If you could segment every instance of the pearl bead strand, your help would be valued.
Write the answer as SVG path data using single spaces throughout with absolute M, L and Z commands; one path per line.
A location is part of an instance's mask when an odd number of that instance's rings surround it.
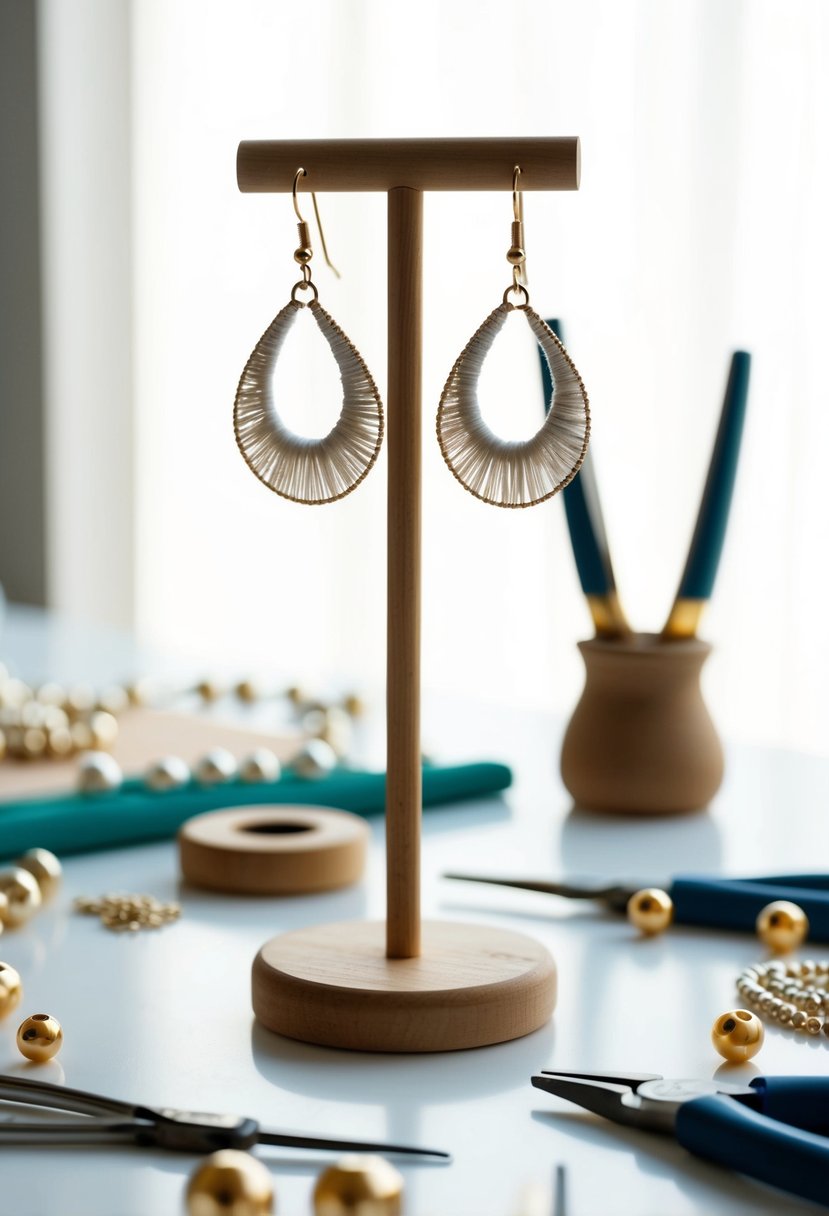
M 808 959 L 788 962 L 775 960 L 746 967 L 740 974 L 736 984 L 737 990 L 747 1004 L 766 1017 L 803 1034 L 816 1036 L 822 1033 L 829 1038 L 829 960 L 816 961 Z

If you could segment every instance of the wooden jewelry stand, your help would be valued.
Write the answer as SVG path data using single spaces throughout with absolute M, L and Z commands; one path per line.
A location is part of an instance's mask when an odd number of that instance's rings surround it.
M 423 191 L 510 191 L 515 164 L 521 165 L 521 190 L 576 190 L 579 183 L 579 142 L 577 138 L 455 140 L 245 141 L 238 147 L 237 178 L 240 191 L 289 193 L 298 167 L 305 167 L 304 190 L 319 192 L 387 191 L 388 195 L 388 391 L 387 395 L 388 495 L 387 790 L 386 798 L 387 922 L 342 923 L 300 930 L 272 938 L 261 950 L 253 966 L 253 1009 L 260 1022 L 275 1032 L 310 1043 L 371 1051 L 424 1052 L 476 1047 L 520 1037 L 547 1023 L 556 1001 L 556 968 L 550 955 L 540 944 L 519 933 L 483 926 L 431 921 L 420 923 L 420 829 L 421 807 L 420 691 L 422 215 Z

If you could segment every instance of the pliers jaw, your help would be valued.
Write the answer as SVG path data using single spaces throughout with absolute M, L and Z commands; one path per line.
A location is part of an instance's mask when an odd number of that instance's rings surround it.
M 673 1132 L 678 1110 L 687 1101 L 710 1094 L 728 1094 L 734 1097 L 751 1097 L 754 1092 L 750 1087 L 718 1081 L 664 1079 L 658 1074 L 632 1074 L 622 1075 L 607 1073 L 588 1074 L 545 1071 L 532 1077 L 532 1084 L 542 1090 L 575 1103 L 583 1108 L 623 1125 L 669 1134 Z

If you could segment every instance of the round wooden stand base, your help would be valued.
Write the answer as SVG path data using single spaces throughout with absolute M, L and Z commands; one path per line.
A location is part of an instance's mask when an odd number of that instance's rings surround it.
M 420 958 L 396 960 L 385 957 L 385 924 L 381 922 L 347 922 L 294 931 L 269 940 L 258 953 L 253 966 L 253 1010 L 266 1028 L 296 1040 L 326 1046 L 376 1052 L 433 1052 L 473 1048 L 522 1037 L 548 1022 L 556 1000 L 556 966 L 547 950 L 529 937 L 510 931 L 478 925 L 426 921 L 423 926 L 423 952 Z

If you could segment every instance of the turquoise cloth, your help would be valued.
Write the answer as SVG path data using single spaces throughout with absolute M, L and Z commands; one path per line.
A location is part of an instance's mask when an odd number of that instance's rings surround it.
M 336 807 L 367 816 L 385 812 L 385 773 L 340 769 L 319 780 L 301 779 L 288 772 L 276 783 L 247 784 L 236 782 L 205 788 L 192 783 L 182 789 L 164 792 L 147 791 L 139 779 L 127 779 L 117 792 L 92 795 L 68 794 L 0 803 L 0 857 L 12 857 L 32 847 L 43 847 L 62 855 L 129 845 L 173 836 L 184 820 L 210 810 L 244 805 L 299 804 Z M 503 764 L 485 762 L 453 766 L 428 765 L 423 768 L 423 807 L 485 796 L 506 789 L 512 782 L 511 770 Z

